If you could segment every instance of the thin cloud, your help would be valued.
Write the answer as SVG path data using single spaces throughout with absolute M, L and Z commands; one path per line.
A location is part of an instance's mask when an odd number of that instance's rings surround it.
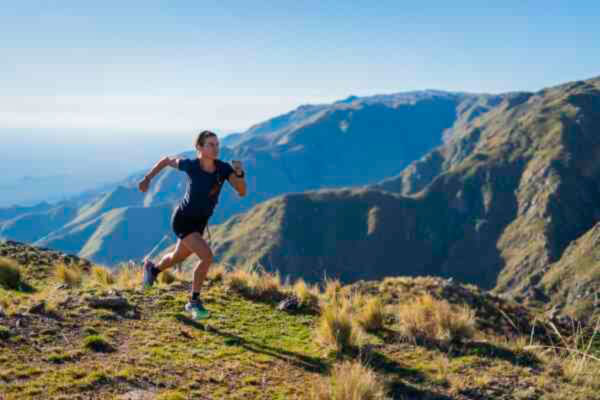
M 204 126 L 217 127 L 225 131 L 244 130 L 256 123 L 288 111 L 302 104 L 311 103 L 328 103 L 336 98 L 319 97 L 299 98 L 288 96 L 147 96 L 121 95 L 90 96 L 0 96 L 0 128 L 63 129 L 67 128 L 94 129 L 140 130 L 145 132 L 186 131 Z

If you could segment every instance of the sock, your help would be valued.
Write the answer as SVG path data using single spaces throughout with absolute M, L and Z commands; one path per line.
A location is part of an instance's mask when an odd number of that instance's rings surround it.
M 193 292 L 192 295 L 191 299 L 194 300 L 198 300 L 199 298 L 199 292 Z
M 155 266 L 152 266 L 151 268 L 152 272 L 155 275 L 157 275 L 162 271 Z

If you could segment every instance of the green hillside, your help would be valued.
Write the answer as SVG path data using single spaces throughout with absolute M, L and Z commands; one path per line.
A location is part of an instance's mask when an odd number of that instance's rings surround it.
M 591 330 L 572 337 L 566 323 L 539 319 L 529 309 L 469 286 L 438 278 L 389 278 L 341 287 L 331 280 L 323 291 L 298 283 L 293 286 L 282 285 L 274 276 L 212 270 L 202 295 L 212 317 L 200 323 L 190 319 L 182 311 L 190 286 L 186 273 L 174 276 L 173 281 L 142 292 L 138 271 L 126 268 L 112 275 L 75 257 L 11 242 L 0 244 L 0 298 L 0 395 L 5 399 L 49 399 L 82 398 L 107 399 L 305 399 L 389 398 L 394 399 L 517 399 L 598 399 L 598 367 L 595 347 L 581 350 L 585 356 L 573 357 L 572 352 L 550 351 L 544 346 L 562 337 L 563 344 L 577 350 L 575 339 L 590 338 Z M 295 293 L 301 304 L 297 311 L 282 311 L 277 308 L 278 301 Z M 20 270 L 21 290 L 8 289 L 5 271 L 9 268 Z M 350 330 L 347 339 L 332 339 L 328 334 L 343 332 L 329 326 Z M 360 397 L 349 397 L 340 393 L 358 388 L 362 384 Z M 123 303 L 120 307 L 96 304 L 113 299 Z M 412 320 L 438 314 L 442 319 L 424 319 L 413 325 Z M 65 277 L 65 261 L 69 272 L 81 278 Z

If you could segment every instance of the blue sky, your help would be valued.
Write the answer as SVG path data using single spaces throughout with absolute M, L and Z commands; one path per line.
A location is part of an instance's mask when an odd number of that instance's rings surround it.
M 116 131 L 184 135 L 205 127 L 227 131 L 240 130 L 304 103 L 329 102 L 352 94 L 364 95 L 430 88 L 476 92 L 499 92 L 517 90 L 534 90 L 572 80 L 588 78 L 600 74 L 600 6 L 598 2 L 504 1 L 442 2 L 362 1 L 340 2 L 326 1 L 228 1 L 26 2 L 0 9 L 0 47 L 4 59 L 0 66 L 0 128 L 59 129 L 70 132 L 79 129 L 96 129 L 104 136 Z
M 191 149 L 194 135 L 203 128 L 225 133 L 242 130 L 303 104 L 331 102 L 352 95 L 361 96 L 424 89 L 478 92 L 532 91 L 566 82 L 600 75 L 600 4 L 596 1 L 474 1 L 470 2 L 386 1 L 173 1 L 19 1 L 0 8 L 0 171 L 0 197 L 4 203 L 34 201 L 47 197 L 45 187 L 55 187 L 58 194 L 118 179 L 152 164 L 161 156 Z M 28 196 L 20 189 L 23 175 L 42 177 L 39 193 Z M 55 186 L 56 176 L 64 176 L 62 187 Z

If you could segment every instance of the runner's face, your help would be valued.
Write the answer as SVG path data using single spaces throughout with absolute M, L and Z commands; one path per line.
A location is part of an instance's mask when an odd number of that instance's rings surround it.
M 219 148 L 219 143 L 218 138 L 214 137 L 210 137 L 205 140 L 203 147 L 198 147 L 199 151 L 203 157 L 214 159 L 218 158 Z

